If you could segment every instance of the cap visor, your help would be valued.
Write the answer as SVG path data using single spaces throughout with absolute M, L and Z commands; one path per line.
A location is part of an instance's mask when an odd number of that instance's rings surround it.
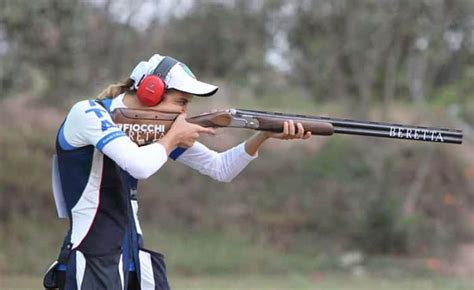
M 218 87 L 210 84 L 195 80 L 195 79 L 190 78 L 185 82 L 187 83 L 182 83 L 178 85 L 172 86 L 170 86 L 170 88 L 198 96 L 204 96 L 202 97 L 211 96 L 217 92 L 218 88 Z

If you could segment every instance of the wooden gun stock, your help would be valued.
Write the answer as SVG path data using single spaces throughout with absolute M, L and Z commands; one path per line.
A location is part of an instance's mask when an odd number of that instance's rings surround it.
M 136 109 L 120 108 L 113 111 L 111 114 L 112 119 L 117 126 L 134 142 L 139 145 L 145 145 L 156 141 L 162 138 L 168 131 L 179 114 L 170 112 L 161 112 L 156 110 L 146 109 Z

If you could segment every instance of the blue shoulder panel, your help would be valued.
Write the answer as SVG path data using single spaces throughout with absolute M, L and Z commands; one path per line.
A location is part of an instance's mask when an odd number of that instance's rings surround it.
M 63 123 L 60 128 L 58 136 L 58 142 L 61 148 L 62 149 L 68 151 L 73 150 L 78 148 L 69 144 L 66 140 L 64 136 L 63 128 L 64 124 L 65 123 Z
M 110 108 L 112 103 L 112 99 L 106 99 L 99 101 L 104 105 L 106 110 L 110 113 Z

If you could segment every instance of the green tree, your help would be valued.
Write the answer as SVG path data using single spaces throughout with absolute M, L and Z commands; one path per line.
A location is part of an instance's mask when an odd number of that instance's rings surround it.
M 204 1 L 194 6 L 185 16 L 172 18 L 169 22 L 164 37 L 160 40 L 163 51 L 176 56 L 186 62 L 194 69 L 203 73 L 221 77 L 229 77 L 246 80 L 251 72 L 261 72 L 265 66 L 265 55 L 268 44 L 268 39 L 265 25 L 267 18 L 265 12 L 257 7 L 252 6 L 250 1 L 239 0 L 231 3 L 212 1 Z

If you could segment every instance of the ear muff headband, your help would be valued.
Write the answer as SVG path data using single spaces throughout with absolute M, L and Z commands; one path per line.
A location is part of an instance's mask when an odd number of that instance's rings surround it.
M 163 60 L 159 63 L 151 75 L 147 76 L 141 81 L 137 91 L 137 96 L 140 102 L 148 106 L 154 106 L 158 104 L 162 99 L 167 89 L 164 79 L 167 75 L 171 69 L 178 61 L 171 57 L 165 56 Z
M 159 63 L 153 72 L 154 73 L 152 74 L 157 76 L 164 81 L 164 79 L 171 69 L 178 61 L 175 59 L 171 57 L 167 56 L 165 56 L 163 60 Z

